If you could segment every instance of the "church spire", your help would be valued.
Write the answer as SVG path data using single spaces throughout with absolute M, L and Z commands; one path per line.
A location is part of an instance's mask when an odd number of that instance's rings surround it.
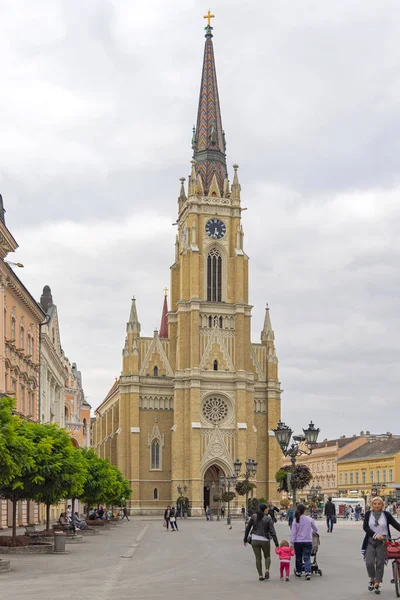
M 265 312 L 264 325 L 263 329 L 261 333 L 261 342 L 265 342 L 274 340 L 274 334 L 271 323 L 270 314 L 269 308 L 267 303 Z
M 212 36 L 212 28 L 209 21 L 214 16 L 209 13 L 206 17 L 209 24 L 205 27 L 206 37 L 200 93 L 196 126 L 193 132 L 192 142 L 193 158 L 196 162 L 196 173 L 201 176 L 205 194 L 208 194 L 214 175 L 218 185 L 213 187 L 222 191 L 224 187 L 224 180 L 228 178 L 227 171 L 225 149 L 226 151 L 225 134 L 223 130 L 219 100 Z
M 164 301 L 162 315 L 161 323 L 159 333 L 159 338 L 168 338 L 168 310 L 167 295 L 168 291 L 166 287 L 164 290 Z
M 140 334 L 140 324 L 138 320 L 136 305 L 136 300 L 133 296 L 129 320 L 127 324 L 127 333 L 132 332 L 136 335 L 134 336 L 139 336 Z

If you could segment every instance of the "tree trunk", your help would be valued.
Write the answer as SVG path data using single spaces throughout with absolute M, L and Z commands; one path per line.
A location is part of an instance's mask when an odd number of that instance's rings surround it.
M 50 506 L 51 506 L 49 502 L 47 502 L 46 505 L 46 530 L 48 531 L 50 528 Z
M 71 509 L 71 515 L 72 521 L 74 521 L 75 509 L 75 497 L 72 497 L 71 502 L 72 502 Z
M 13 498 L 12 501 L 12 537 L 14 541 L 16 538 L 16 530 L 17 510 L 17 502 L 18 502 L 16 498 Z

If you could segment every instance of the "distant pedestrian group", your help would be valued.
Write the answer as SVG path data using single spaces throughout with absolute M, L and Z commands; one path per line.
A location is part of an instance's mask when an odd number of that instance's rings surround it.
M 175 507 L 173 506 L 168 505 L 164 513 L 164 522 L 163 524 L 166 529 L 169 530 L 169 526 L 171 526 L 171 531 L 179 531 L 177 522 L 176 517 L 177 513 Z

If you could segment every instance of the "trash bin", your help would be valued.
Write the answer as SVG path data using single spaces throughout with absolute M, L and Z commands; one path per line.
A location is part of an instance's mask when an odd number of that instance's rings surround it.
M 65 533 L 60 531 L 56 531 L 55 533 L 54 531 L 54 552 L 65 552 L 65 537 L 66 539 Z

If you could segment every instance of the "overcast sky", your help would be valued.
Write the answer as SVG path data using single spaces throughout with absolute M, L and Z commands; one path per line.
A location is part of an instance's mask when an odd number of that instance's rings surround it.
M 397 0 L 275 1 L 213 0 L 215 52 L 223 122 L 226 133 L 229 170 L 234 162 L 239 163 L 246 251 L 250 257 L 250 300 L 253 306 L 253 341 L 259 341 L 266 301 L 270 306 L 280 367 L 283 419 L 296 428 L 307 425 L 311 417 L 321 429 L 321 439 L 368 429 L 375 432 L 399 431 L 398 423 L 400 327 L 399 235 L 400 225 L 400 12 Z M 136 295 L 142 334 L 150 336 L 160 322 L 164 286 L 169 286 L 169 268 L 173 261 L 179 178 L 190 172 L 192 126 L 195 122 L 203 56 L 206 4 L 192 0 L 84 0 L 0 0 L 2 31 L 0 42 L 2 90 L 0 96 L 0 190 L 5 201 L 7 224 L 21 247 L 10 259 L 25 263 L 18 274 L 38 301 L 44 285 L 50 284 L 59 313 L 62 345 L 71 362 L 78 362 L 89 403 L 97 407 L 120 372 L 125 333 L 132 295 Z

